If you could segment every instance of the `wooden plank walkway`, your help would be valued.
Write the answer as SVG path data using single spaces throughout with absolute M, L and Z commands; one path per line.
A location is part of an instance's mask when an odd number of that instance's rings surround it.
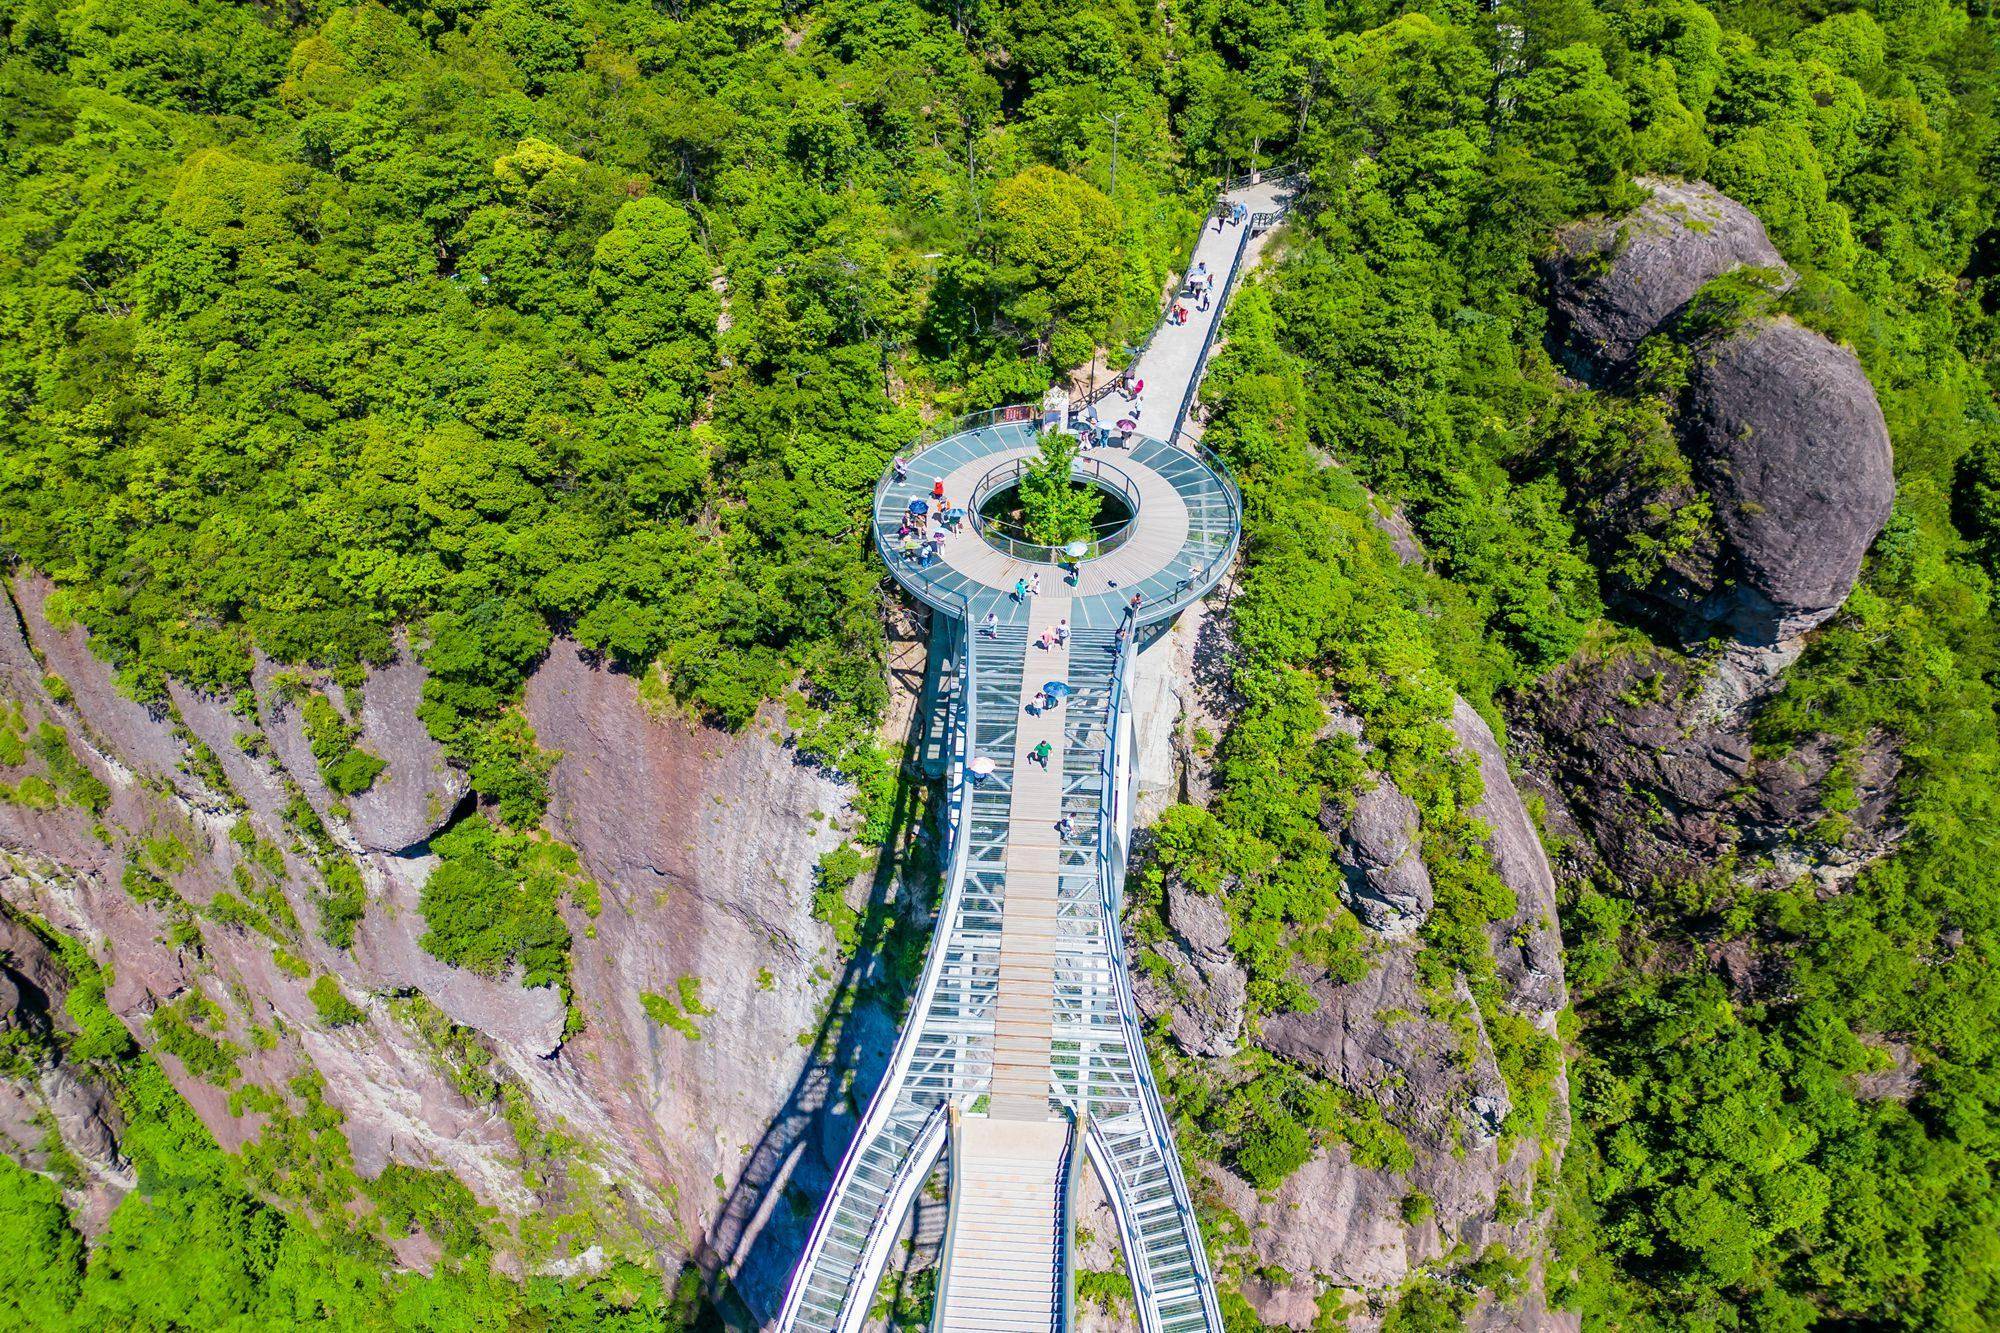
M 1065 594 L 1030 599 L 1027 649 L 1020 677 L 1021 720 L 1016 735 L 1005 860 L 1006 870 L 990 1115 L 997 1119 L 1039 1121 L 1051 1118 L 1050 1048 L 1053 1036 L 1054 971 L 1058 926 L 1058 879 L 1061 839 L 1055 825 L 1062 816 L 1063 706 L 1030 710 L 1031 697 L 1048 681 L 1068 681 L 1069 649 L 1066 643 L 1042 650 L 1036 642 L 1041 633 L 1069 617 L 1072 600 Z M 1046 764 L 1037 763 L 1031 753 L 1044 741 L 1051 747 Z
M 1066 1120 L 1018 1121 L 969 1115 L 961 1117 L 953 1131 L 961 1136 L 953 1157 L 961 1176 L 950 1183 L 957 1202 L 945 1290 L 938 1296 L 942 1306 L 941 1333 L 1049 1333 L 1055 1314 L 1057 1261 L 1056 1228 L 1066 1221 L 1058 1196 L 1061 1162 L 1071 1129 Z

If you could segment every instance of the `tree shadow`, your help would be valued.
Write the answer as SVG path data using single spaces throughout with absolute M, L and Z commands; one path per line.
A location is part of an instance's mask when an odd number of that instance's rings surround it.
M 902 1009 L 913 991 L 933 926 L 941 837 L 917 824 L 932 802 L 926 799 L 928 784 L 916 767 L 925 712 L 920 700 L 904 732 L 904 755 L 892 804 L 889 835 L 877 854 L 866 902 L 859 912 L 856 942 L 834 982 L 825 1012 L 812 1034 L 808 1057 L 781 1106 L 754 1145 L 695 1256 L 723 1318 L 733 1327 L 758 1328 L 776 1316 L 787 1284 L 843 1154 L 890 1061 Z M 885 1023 L 866 1022 L 863 1011 L 870 1005 L 885 1011 Z

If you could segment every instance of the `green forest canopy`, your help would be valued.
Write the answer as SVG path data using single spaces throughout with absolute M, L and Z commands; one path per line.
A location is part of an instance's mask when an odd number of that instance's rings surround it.
M 343 671 L 388 655 L 395 626 L 415 625 L 432 673 L 424 715 L 511 823 L 534 822 L 539 767 L 511 702 L 555 633 L 634 668 L 659 663 L 681 699 L 730 724 L 797 678 L 830 713 L 865 721 L 882 703 L 877 583 L 862 530 L 867 489 L 922 415 L 1032 397 L 1061 369 L 1139 336 L 1217 178 L 1257 155 L 1301 160 L 1313 180 L 1282 274 L 1255 296 L 1210 398 L 1251 508 L 1253 700 L 1235 751 L 1310 737 L 1316 690 L 1337 679 L 1403 777 L 1425 767 L 1452 686 L 1490 713 L 1602 628 L 1613 571 L 1575 535 L 1591 461 L 1643 447 L 1643 408 L 1572 391 L 1549 363 L 1531 261 L 1560 221 L 1630 203 L 1635 172 L 1704 176 L 1756 209 L 1804 280 L 1792 308 L 1861 351 L 1897 443 L 1899 509 L 1848 612 L 1821 636 L 1761 739 L 1888 732 L 1905 740 L 1904 846 L 1840 895 L 1735 899 L 1725 887 L 1587 884 L 1565 908 L 1582 1027 L 1556 1289 L 1600 1327 L 1978 1327 L 1997 1322 L 1994 1163 L 2000 1156 L 2000 1004 L 1991 576 L 2000 541 L 2000 413 L 1995 412 L 1993 16 L 1940 1 L 1571 0 L 1514 7 L 1202 0 L 1155 12 L 1124 3 L 526 4 L 1 3 L 0 534 L 10 558 L 46 571 L 141 698 L 172 675 L 225 692 L 244 687 L 252 651 Z M 1686 942 L 1719 930 L 1753 938 L 1794 978 L 1783 1003 L 1735 1004 Z M 1294 832 L 1288 813 L 1329 771 L 1259 774 L 1242 764 L 1217 813 L 1241 838 Z M 1245 929 L 1278 941 L 1307 913 L 1316 948 L 1347 949 L 1330 895 L 1278 880 Z M 1355 477 L 1406 507 L 1443 577 L 1406 574 L 1368 527 Z M 1908 1104 L 1860 1099 L 1851 1078 L 1888 1038 L 1913 1050 L 1925 1090 Z M 93 1309 L 136 1308 L 153 1268 L 91 1274 Z M 47 1218 L 48 1192 L 8 1175 L 6 1218 Z M 1439 918 L 1460 935 L 1489 908 L 1470 890 Z M 58 1286 L 75 1265 L 58 1228 L 40 1228 Z

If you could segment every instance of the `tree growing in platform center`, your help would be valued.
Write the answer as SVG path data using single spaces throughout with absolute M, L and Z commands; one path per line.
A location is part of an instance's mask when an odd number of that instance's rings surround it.
M 1092 538 L 1103 495 L 1094 487 L 1072 481 L 1072 470 L 1080 449 L 1075 437 L 1051 431 L 1040 436 L 1038 459 L 1023 474 L 1019 488 L 1023 511 L 1023 528 L 1029 541 L 1052 547 Z

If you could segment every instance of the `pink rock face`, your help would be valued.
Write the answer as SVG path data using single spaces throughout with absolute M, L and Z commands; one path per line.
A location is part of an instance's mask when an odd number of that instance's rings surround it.
M 158 711 L 125 700 L 79 630 L 54 631 L 42 616 L 48 585 L 24 579 L 23 621 L 0 614 L 0 693 L 69 730 L 77 754 L 112 790 L 104 813 L 0 803 L 0 896 L 88 943 L 114 978 L 106 1001 L 143 1043 L 155 1010 L 197 987 L 227 1015 L 217 1033 L 240 1048 L 244 1079 L 272 1089 L 316 1068 L 364 1175 L 395 1161 L 452 1171 L 484 1202 L 520 1214 L 544 1204 L 523 1180 L 510 1130 L 492 1105 L 467 1101 L 419 1037 L 392 1014 L 390 997 L 416 992 L 491 1042 L 496 1064 L 620 1191 L 622 1208 L 674 1263 L 693 1256 L 726 1268 L 755 1309 L 774 1305 L 811 1215 L 808 1199 L 847 1144 L 854 1097 L 865 1097 L 894 1037 L 894 1023 L 866 1002 L 843 1022 L 836 1061 L 811 1065 L 800 1034 L 819 1035 L 835 968 L 829 931 L 810 916 L 815 860 L 838 842 L 850 789 L 783 747 L 769 718 L 739 736 L 660 719 L 645 711 L 631 677 L 600 670 L 559 644 L 528 686 L 525 705 L 545 744 L 564 753 L 551 776 L 550 830 L 571 843 L 602 889 L 599 915 L 569 908 L 575 1003 L 588 1025 L 566 1042 L 563 995 L 449 968 L 421 950 L 420 892 L 434 861 L 381 849 L 418 847 L 449 814 L 464 779 L 446 769 L 414 716 L 423 670 L 407 656 L 369 677 L 360 713 L 362 744 L 391 762 L 377 801 L 325 821 L 368 885 L 369 905 L 351 950 L 334 949 L 318 936 L 316 860 L 283 819 L 292 784 L 326 815 L 333 810 L 293 709 L 274 708 L 273 665 L 257 663 L 255 717 L 175 683 Z M 173 885 L 197 909 L 231 888 L 247 854 L 230 832 L 243 818 L 268 846 L 285 848 L 280 888 L 300 923 L 283 968 L 263 933 L 197 912 L 200 950 L 173 947 L 168 912 L 135 900 L 119 882 L 143 840 L 172 833 L 189 851 Z M 230 1114 L 227 1094 L 164 1057 L 165 1069 L 221 1143 L 236 1148 L 261 1133 L 261 1119 Z M 365 1016 L 350 1027 L 327 1029 L 306 992 L 320 975 L 333 976 Z M 655 1022 L 640 1003 L 644 993 L 693 1002 L 696 1039 Z M 174 712 L 219 764 L 227 792 L 209 788 L 175 728 Z M 58 705 L 44 688 L 30 639 L 69 686 L 75 701 Z M 270 1050 L 251 1040 L 251 1025 L 278 1037 Z
M 840 840 L 832 819 L 846 806 L 847 789 L 821 771 L 802 764 L 772 740 L 769 718 L 739 736 L 652 716 L 638 698 L 633 678 L 592 665 L 570 644 L 558 642 L 529 684 L 524 705 L 542 744 L 563 753 L 551 777 L 550 827 L 576 848 L 600 887 L 603 910 L 594 922 L 573 915 L 575 979 L 589 1026 L 570 1048 L 625 1134 L 653 1139 L 679 1223 L 690 1237 L 709 1237 L 754 1309 L 775 1303 L 809 1217 L 780 1204 L 756 1219 L 763 1197 L 734 1188 L 747 1163 L 758 1164 L 782 1132 L 816 1158 L 819 1125 L 833 1118 L 834 1157 L 845 1148 L 845 1116 L 838 1103 L 791 1125 L 799 1101 L 819 1101 L 798 1035 L 815 1032 L 834 963 L 828 930 L 809 914 L 815 861 Z M 691 1015 L 699 1041 L 659 1025 L 640 1006 L 642 991 L 678 1000 L 681 978 L 698 978 L 705 1014 Z

